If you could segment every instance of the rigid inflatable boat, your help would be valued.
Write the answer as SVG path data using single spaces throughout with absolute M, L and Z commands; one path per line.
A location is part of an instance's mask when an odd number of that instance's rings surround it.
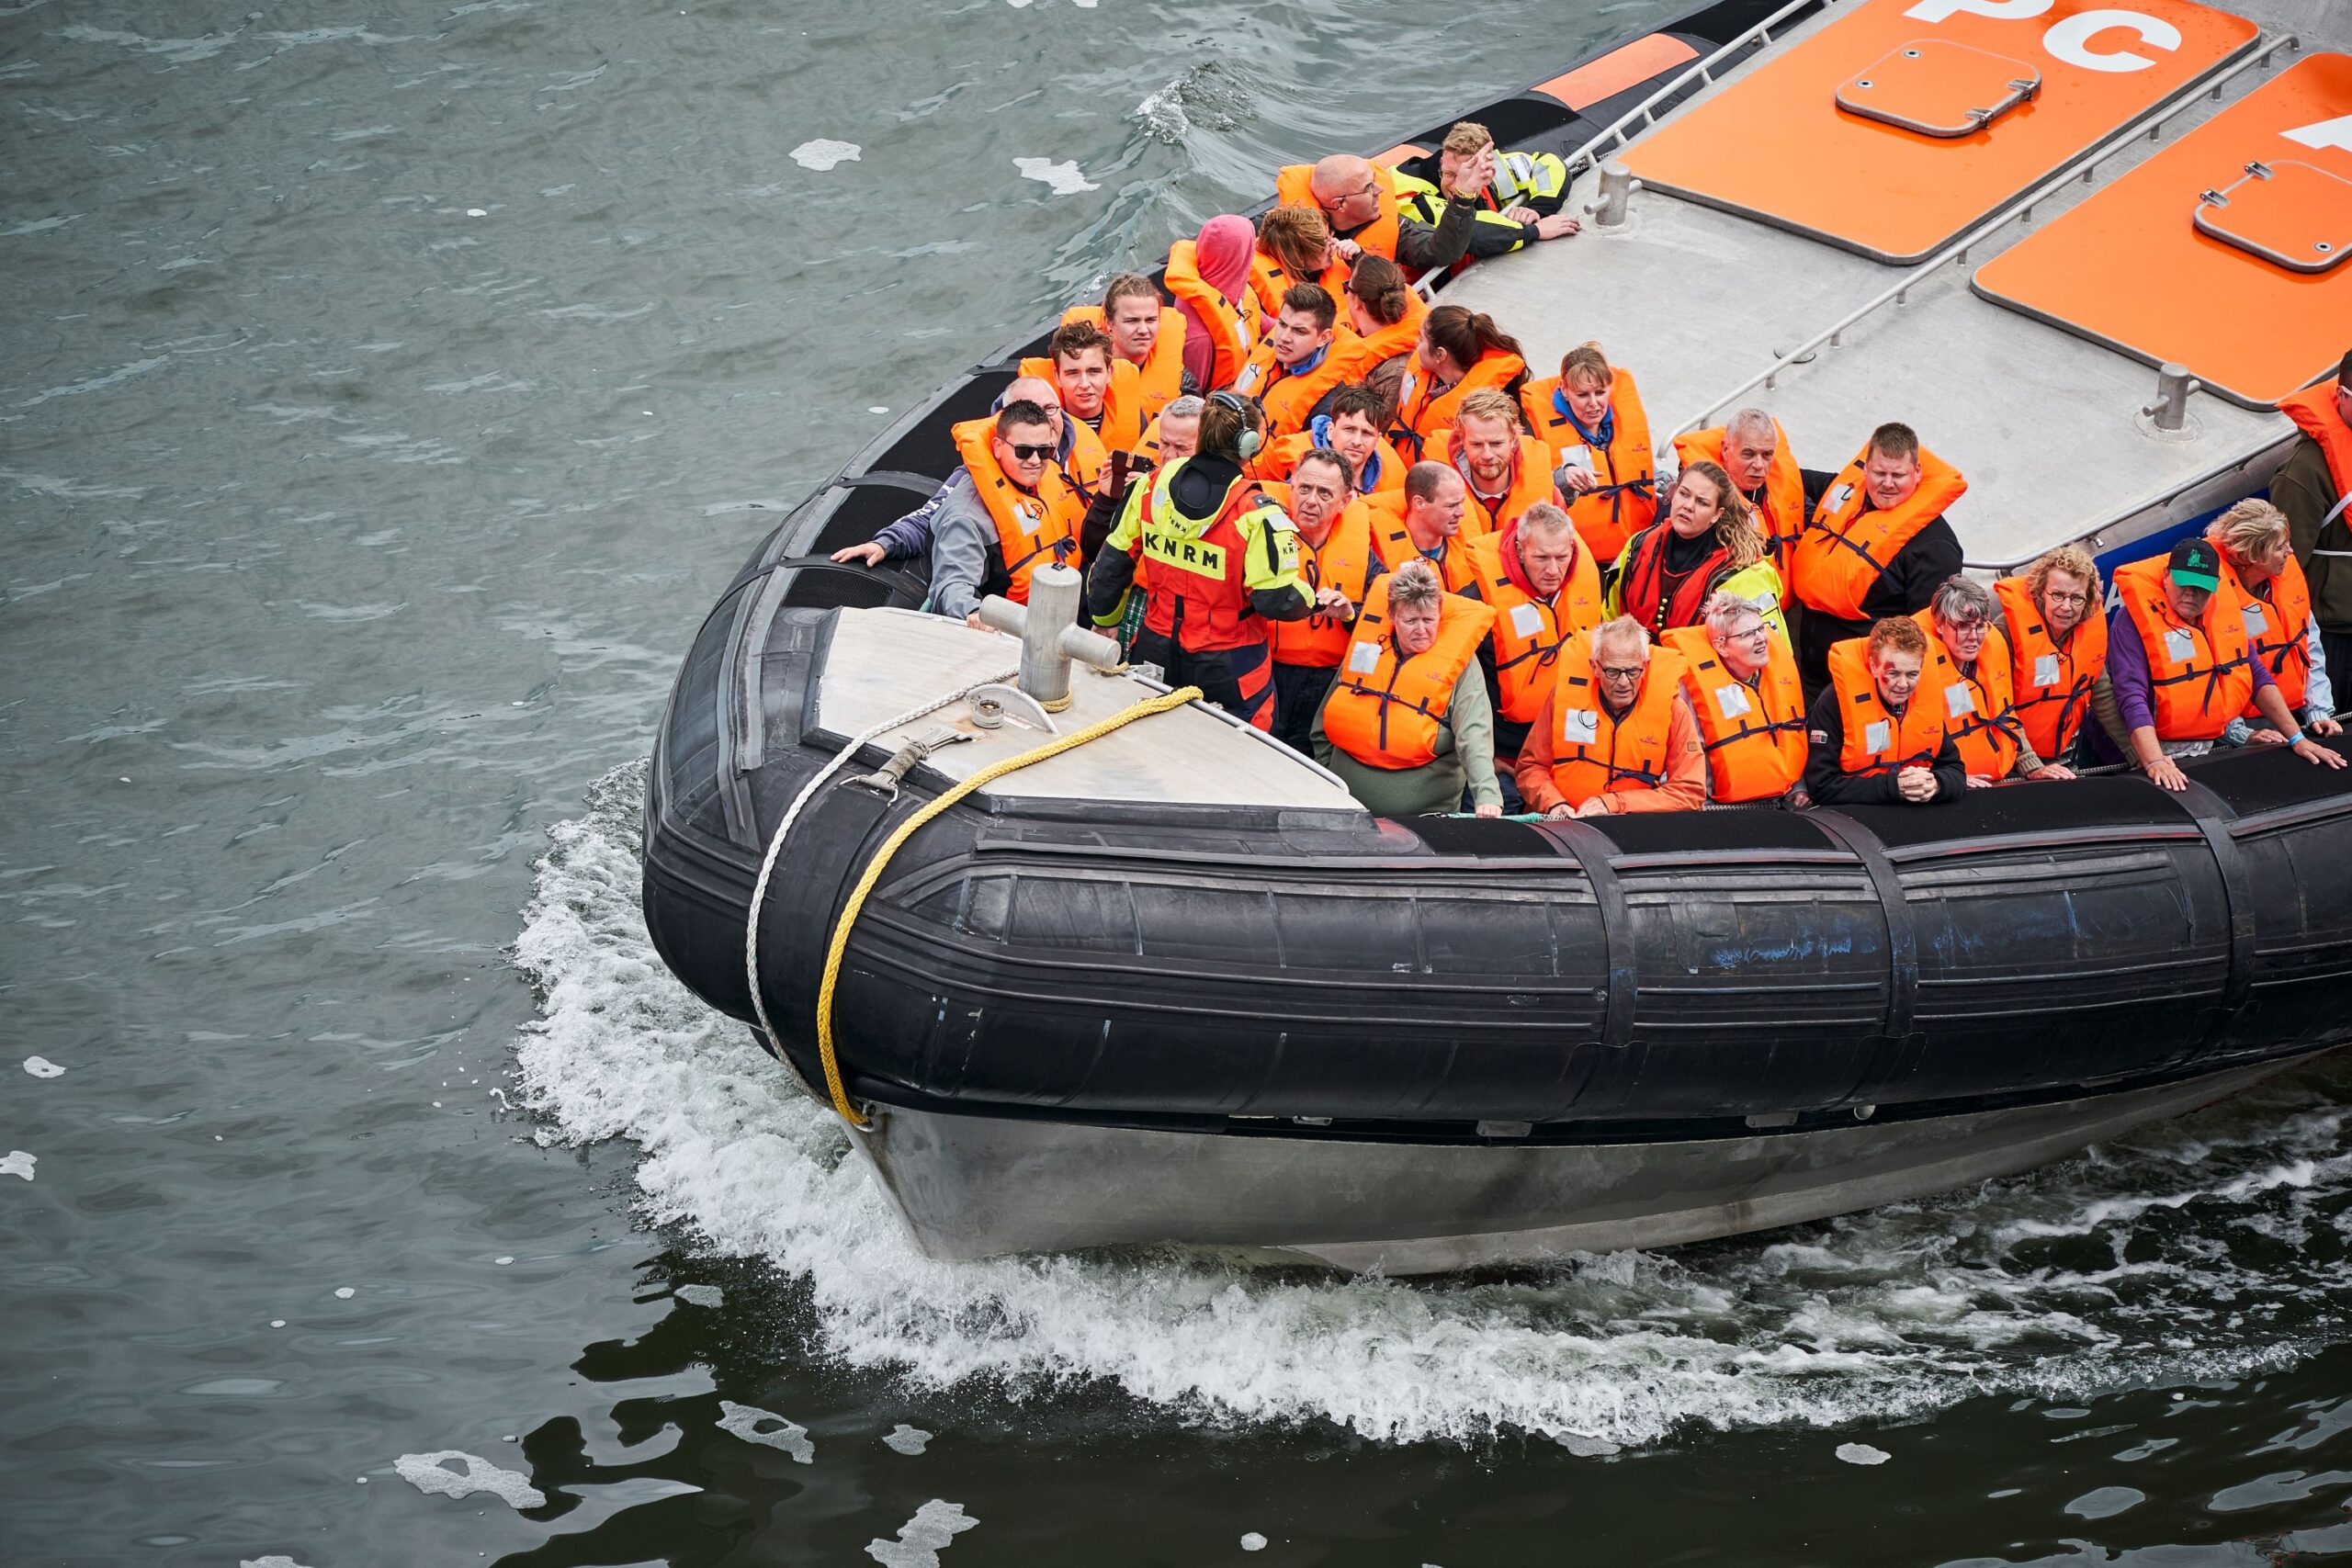
M 1374 818 L 1314 762 L 1133 671 L 1061 668 L 1069 705 L 1048 714 L 1007 682 L 1053 628 L 1019 642 L 921 613 L 921 576 L 828 561 L 922 501 L 956 463 L 947 427 L 985 412 L 1036 339 L 1007 345 L 893 427 L 762 542 L 694 640 L 660 729 L 646 805 L 644 908 L 659 953 L 711 1005 L 757 1026 L 786 1072 L 838 1105 L 920 1244 L 943 1258 L 1129 1243 L 1186 1242 L 1405 1274 L 1693 1240 L 1815 1218 L 2013 1172 L 2224 1096 L 2352 1035 L 2352 776 L 2260 746 L 2191 761 L 2184 795 L 2129 776 L 1999 786 L 1937 808 L 1713 812 L 1554 822 Z M 2154 551 L 2266 483 L 2294 435 L 2274 400 L 2326 373 L 2352 337 L 2352 269 L 2327 264 L 2352 167 L 2352 17 L 2335 0 L 2267 0 L 2233 14 L 2187 1 L 1725 0 L 1461 117 L 1568 160 L 1587 232 L 1469 268 L 1442 295 L 1493 313 L 1543 361 L 1591 336 L 1642 376 L 1658 447 L 1750 400 L 1776 415 L 1810 467 L 1836 467 L 1882 419 L 1904 418 L 1973 480 L 1952 519 L 1976 570 L 2003 573 L 2070 539 L 2113 564 Z M 1380 157 L 1428 159 L 1452 116 Z

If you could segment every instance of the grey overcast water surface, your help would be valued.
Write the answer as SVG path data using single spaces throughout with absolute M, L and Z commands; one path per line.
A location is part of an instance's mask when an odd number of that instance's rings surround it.
M 2340 1065 L 2026 1179 L 1767 1237 L 1411 1286 L 1156 1254 L 938 1268 L 910 1254 L 835 1131 L 649 962 L 628 863 L 649 729 L 697 619 L 761 533 L 870 434 L 985 350 L 1207 215 L 1256 199 L 1286 158 L 1377 142 L 1660 17 L 1662 6 L 974 3 L 297 5 L 40 0 L 0 8 L 0 447 L 6 691 L 0 694 L 0 1560 L 11 1564 L 903 1563 L 2256 1563 L 2352 1557 L 2352 1165 Z M 461 1497 L 413 1483 L 450 1450 L 518 1478 Z M 790 155 L 821 139 L 862 150 L 823 170 Z

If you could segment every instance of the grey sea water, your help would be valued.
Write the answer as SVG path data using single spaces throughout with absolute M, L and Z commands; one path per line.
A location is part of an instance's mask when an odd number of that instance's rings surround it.
M 978 355 L 1207 215 L 1256 199 L 1278 162 L 1390 136 L 1665 16 L 1663 5 L 286 5 L 29 3 L 0 8 L 0 1562 L 33 1563 L 2263 1563 L 2352 1558 L 2352 1073 L 2336 1065 L 2032 1176 L 1769 1236 L 1453 1281 L 1347 1280 L 1167 1253 L 934 1266 L 908 1248 L 833 1126 L 659 968 L 642 936 L 631 858 L 649 728 L 699 615 L 761 534 L 863 440 Z

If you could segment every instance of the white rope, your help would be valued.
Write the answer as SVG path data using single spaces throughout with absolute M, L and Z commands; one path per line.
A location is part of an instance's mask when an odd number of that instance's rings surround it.
M 1012 682 L 1018 675 L 1017 668 L 976 682 L 864 730 L 846 743 L 827 764 L 808 781 L 784 815 L 768 845 L 750 900 L 746 924 L 744 959 L 747 981 L 758 1024 L 794 1078 L 812 1098 L 822 1099 L 794 1068 L 765 1008 L 757 964 L 757 941 L 761 914 L 769 885 L 782 848 L 798 816 L 820 788 L 872 740 L 965 699 L 984 686 Z

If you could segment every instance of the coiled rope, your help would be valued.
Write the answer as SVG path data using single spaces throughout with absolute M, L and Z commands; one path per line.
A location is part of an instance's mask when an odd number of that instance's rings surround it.
M 817 1011 L 820 1055 L 832 1107 L 853 1128 L 865 1129 L 871 1124 L 851 1106 L 840 1075 L 833 1034 L 833 1007 L 840 969 L 849 936 L 865 900 L 896 852 L 915 831 L 975 791 L 999 778 L 1071 750 L 1145 717 L 1184 705 L 1204 694 L 1198 686 L 1186 686 L 1149 698 L 1082 728 L 980 769 L 922 807 L 896 829 L 871 860 L 845 904 L 834 930 L 827 953 Z

